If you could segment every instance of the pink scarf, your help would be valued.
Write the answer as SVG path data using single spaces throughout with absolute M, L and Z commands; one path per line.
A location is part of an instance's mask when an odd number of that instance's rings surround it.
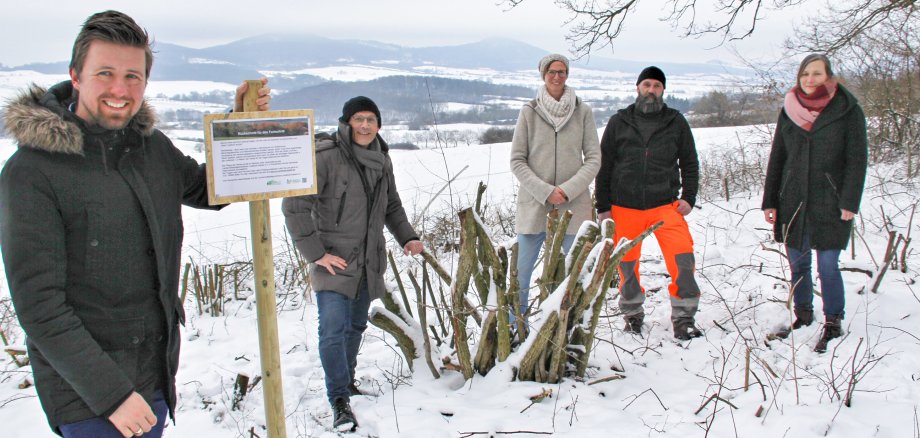
M 784 101 L 784 110 L 791 120 L 806 131 L 810 131 L 819 115 L 836 94 L 837 90 L 837 81 L 832 78 L 827 81 L 822 88 L 820 87 L 810 94 L 805 94 L 798 85 L 794 86 L 790 91 L 786 93 Z

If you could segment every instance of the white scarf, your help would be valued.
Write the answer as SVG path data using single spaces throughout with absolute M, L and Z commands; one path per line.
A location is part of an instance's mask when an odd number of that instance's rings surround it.
M 560 131 L 574 113 L 576 98 L 574 90 L 570 86 L 565 86 L 563 94 L 558 101 L 551 96 L 544 85 L 539 88 L 538 94 L 536 99 L 538 107 L 542 110 L 545 115 L 550 118 L 556 132 Z

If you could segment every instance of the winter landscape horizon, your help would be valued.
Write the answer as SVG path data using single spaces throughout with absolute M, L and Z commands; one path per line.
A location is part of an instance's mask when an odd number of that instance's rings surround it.
M 693 237 L 702 299 L 697 321 L 706 336 L 690 341 L 676 341 L 671 331 L 665 269 L 654 238 L 645 241 L 642 260 L 647 332 L 641 337 L 624 332 L 617 310 L 617 289 L 609 289 L 586 379 L 566 378 L 556 385 L 513 381 L 511 368 L 500 364 L 487 375 L 466 380 L 452 367 L 441 368 L 441 379 L 434 379 L 420 356 L 410 370 L 392 336 L 369 326 L 358 361 L 357 377 L 366 394 L 351 399 L 361 427 L 354 433 L 334 433 L 317 350 L 316 310 L 311 293 L 284 272 L 276 272 L 279 327 L 287 434 L 292 437 L 531 437 L 548 435 L 566 437 L 920 437 L 920 298 L 914 289 L 920 270 L 918 255 L 909 247 L 920 190 L 893 165 L 871 165 L 852 247 L 841 256 L 847 298 L 845 334 L 823 355 L 811 350 L 820 333 L 820 323 L 798 331 L 788 340 L 769 340 L 768 335 L 789 322 L 787 266 L 760 211 L 761 177 L 770 145 L 771 125 L 693 129 L 704 179 L 697 208 L 687 217 Z M 455 223 L 457 211 L 474 205 L 479 182 L 486 184 L 483 216 L 492 240 L 510 247 L 514 233 L 498 219 L 512 214 L 517 184 L 509 169 L 509 143 L 478 144 L 479 135 L 495 123 L 432 123 L 419 127 L 389 122 L 385 114 L 381 134 L 388 142 L 412 142 L 421 150 L 391 150 L 399 191 L 411 220 L 422 234 L 438 233 L 437 218 Z M 255 379 L 260 373 L 254 297 L 249 282 L 223 301 L 220 316 L 201 311 L 191 291 L 184 301 L 188 320 L 182 331 L 176 423 L 167 427 L 166 437 L 266 437 L 261 384 L 256 383 L 234 409 L 234 381 L 240 373 Z M 541 83 L 535 68 L 504 70 L 480 67 L 343 63 L 339 65 L 299 66 L 295 69 L 252 69 L 290 87 L 277 89 L 279 98 L 303 85 L 289 78 L 308 76 L 345 83 L 413 75 L 477 81 L 535 89 Z M 220 212 L 183 209 L 185 229 L 183 261 L 202 267 L 251 261 L 248 206 L 235 203 Z M 52 436 L 31 386 L 31 371 L 6 354 L 0 362 L 0 421 L 9 437 Z M 173 98 L 192 93 L 230 95 L 237 81 L 151 80 L 146 94 L 157 111 L 225 112 L 229 102 Z M 570 84 L 588 101 L 624 105 L 635 92 L 635 72 L 574 67 Z M 667 95 L 691 99 L 714 89 L 739 86 L 746 78 L 737 72 L 687 71 L 669 77 Z M 67 78 L 66 72 L 0 69 L 0 100 L 8 101 L 31 82 L 46 87 Z M 176 124 L 162 129 L 183 152 L 204 163 L 202 130 Z M 26 344 L 11 305 L 5 275 L 0 280 L 0 307 L 6 340 L 14 351 Z M 291 256 L 279 200 L 272 200 L 271 215 L 276 259 Z M 389 242 L 402 276 L 418 274 L 420 260 L 404 256 Z M 904 237 L 904 253 L 895 257 L 895 266 L 885 269 L 890 232 Z M 533 96 L 497 96 L 490 103 L 515 110 Z M 440 113 L 467 111 L 481 103 L 436 102 Z M 437 247 L 442 265 L 455 270 L 457 253 Z M 11 138 L 1 137 L 0 163 L 17 149 Z M 438 365 L 450 350 L 445 344 L 434 358 Z M 396 289 L 392 270 L 386 280 Z M 730 184 L 726 175 L 742 176 Z M 750 173 L 733 172 L 750 166 Z

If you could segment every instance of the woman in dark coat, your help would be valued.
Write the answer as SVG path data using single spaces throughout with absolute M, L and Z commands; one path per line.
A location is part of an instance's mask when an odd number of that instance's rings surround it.
M 773 224 L 776 241 L 786 245 L 792 275 L 795 320 L 791 328 L 796 329 L 813 323 L 811 252 L 816 249 L 825 321 L 824 331 L 814 350 L 820 352 L 826 351 L 828 341 L 842 335 L 841 322 L 844 316 L 844 287 L 838 264 L 839 254 L 847 246 L 854 216 L 858 211 L 864 186 L 867 164 L 867 137 L 865 116 L 855 97 L 836 80 L 829 60 L 825 55 L 812 54 L 805 57 L 799 67 L 796 84 L 786 95 L 776 128 L 768 165 L 762 207 L 766 222 Z

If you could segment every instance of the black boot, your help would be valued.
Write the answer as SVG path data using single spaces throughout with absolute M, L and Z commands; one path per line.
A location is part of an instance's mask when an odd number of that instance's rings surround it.
M 841 317 L 826 317 L 826 319 L 822 335 L 815 347 L 813 351 L 820 353 L 826 352 L 828 344 L 832 339 L 842 336 Z
M 640 313 L 640 314 L 626 316 L 624 330 L 625 332 L 634 334 L 641 335 L 641 331 L 644 319 L 644 314 Z
M 334 416 L 333 427 L 337 432 L 355 431 L 358 425 L 349 403 L 348 399 L 340 397 L 335 399 L 332 406 Z
M 813 310 L 808 310 L 794 309 L 795 320 L 791 326 L 785 326 L 776 332 L 768 336 L 768 340 L 778 339 L 785 339 L 790 335 L 792 330 L 795 330 L 812 324 L 814 320 L 814 315 Z
M 674 337 L 679 340 L 688 340 L 703 336 L 703 333 L 695 326 L 695 322 L 693 318 L 679 318 L 673 321 Z
M 348 384 L 348 389 L 351 396 L 356 396 L 363 395 L 362 393 L 357 386 L 357 384 L 355 380 L 352 381 L 352 382 Z

